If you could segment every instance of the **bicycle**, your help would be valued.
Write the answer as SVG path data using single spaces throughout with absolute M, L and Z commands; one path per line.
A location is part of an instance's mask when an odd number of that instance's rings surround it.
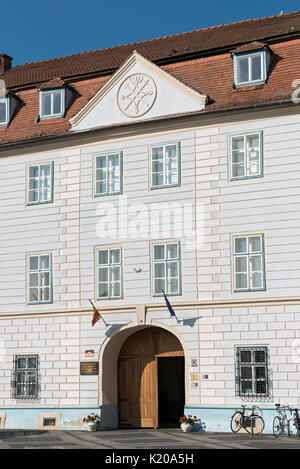
M 299 409 L 297 408 L 290 408 L 290 411 L 291 413 L 294 412 L 294 416 L 291 420 L 290 418 L 289 424 L 291 421 L 295 427 L 298 438 L 300 438 L 300 420 Z M 291 436 L 291 434 L 290 427 L 289 428 L 289 432 Z
M 291 433 L 290 430 L 290 424 L 289 420 L 287 416 L 287 410 L 291 410 L 289 406 L 282 406 L 279 404 L 275 404 L 276 410 L 278 414 L 278 415 L 274 417 L 273 422 L 273 434 L 277 439 L 280 435 L 287 434 L 289 437 Z
M 257 435 L 263 432 L 265 425 L 265 423 L 261 415 L 255 413 L 255 410 L 261 411 L 258 406 L 253 406 L 251 414 L 247 414 L 246 406 L 242 404 L 242 410 L 236 410 L 231 418 L 230 425 L 232 432 L 237 433 L 242 429 L 245 429 L 249 434 L 253 435 Z

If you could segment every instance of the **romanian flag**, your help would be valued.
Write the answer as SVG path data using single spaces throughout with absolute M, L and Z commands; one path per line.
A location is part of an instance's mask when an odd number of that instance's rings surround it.
M 94 326 L 95 325 L 97 321 L 101 319 L 101 315 L 100 314 L 93 303 L 89 300 L 92 305 L 93 311 L 92 326 Z

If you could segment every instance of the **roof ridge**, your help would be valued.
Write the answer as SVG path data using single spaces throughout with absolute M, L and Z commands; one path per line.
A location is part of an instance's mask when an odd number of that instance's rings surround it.
M 165 39 L 175 38 L 181 36 L 192 34 L 199 31 L 204 31 L 216 29 L 234 25 L 272 19 L 277 18 L 281 18 L 289 16 L 295 16 L 300 14 L 300 10 L 296 11 L 264 17 L 259 18 L 255 18 L 242 20 L 235 22 L 201 28 L 189 31 L 158 37 L 142 41 L 124 44 L 117 45 L 99 49 L 95 49 L 76 53 L 64 56 L 32 62 L 28 62 L 21 64 L 16 65 L 13 69 L 15 69 L 36 64 L 45 64 L 54 61 L 66 59 L 86 54 L 90 54 L 95 53 L 100 51 L 104 51 L 132 46 L 144 44 L 151 42 L 158 41 Z

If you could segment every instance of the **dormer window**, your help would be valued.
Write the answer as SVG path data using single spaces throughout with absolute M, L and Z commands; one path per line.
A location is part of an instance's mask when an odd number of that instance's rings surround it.
M 266 61 L 267 58 L 265 49 L 257 51 L 235 54 L 234 55 L 234 78 L 235 86 L 242 86 L 260 83 L 266 81 L 266 72 L 267 68 Z
M 65 88 L 59 88 L 57 89 L 53 89 L 39 90 L 40 94 L 40 118 L 43 119 L 59 117 L 63 117 L 65 110 Z
M 9 121 L 9 116 L 10 112 L 9 107 L 9 97 L 7 96 L 5 97 L 0 97 L 0 126 L 4 126 L 8 125 Z

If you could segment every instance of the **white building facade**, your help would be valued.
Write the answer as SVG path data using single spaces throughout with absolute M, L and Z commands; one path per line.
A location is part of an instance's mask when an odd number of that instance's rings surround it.
M 92 411 L 101 415 L 101 428 L 116 428 L 120 426 L 162 426 L 166 422 L 177 422 L 182 412 L 197 416 L 207 431 L 230 431 L 230 417 L 241 404 L 260 405 L 266 422 L 266 432 L 271 431 L 276 402 L 300 406 L 300 275 L 299 204 L 300 109 L 297 101 L 250 103 L 228 110 L 207 111 L 211 96 L 183 82 L 137 52 L 133 52 L 94 95 L 72 115 L 68 131 L 23 142 L 3 142 L 0 147 L 0 345 L 0 415 L 2 428 L 83 429 L 82 418 Z M 233 56 L 231 76 L 236 73 L 235 89 L 258 86 L 269 78 L 267 54 L 256 46 Z M 58 115 L 68 95 L 51 86 L 40 91 L 40 104 L 40 123 Z M 92 327 L 91 299 L 103 317 Z M 162 291 L 166 294 L 177 316 L 170 316 Z M 299 41 L 288 41 L 295 55 L 300 55 Z M 248 76 L 238 64 L 241 58 L 248 60 Z M 7 122 L 0 137 L 10 130 Z M 154 343 L 152 352 L 147 349 L 148 342 Z M 257 72 L 256 57 L 262 62 Z M 170 388 L 181 389 L 173 395 Z

